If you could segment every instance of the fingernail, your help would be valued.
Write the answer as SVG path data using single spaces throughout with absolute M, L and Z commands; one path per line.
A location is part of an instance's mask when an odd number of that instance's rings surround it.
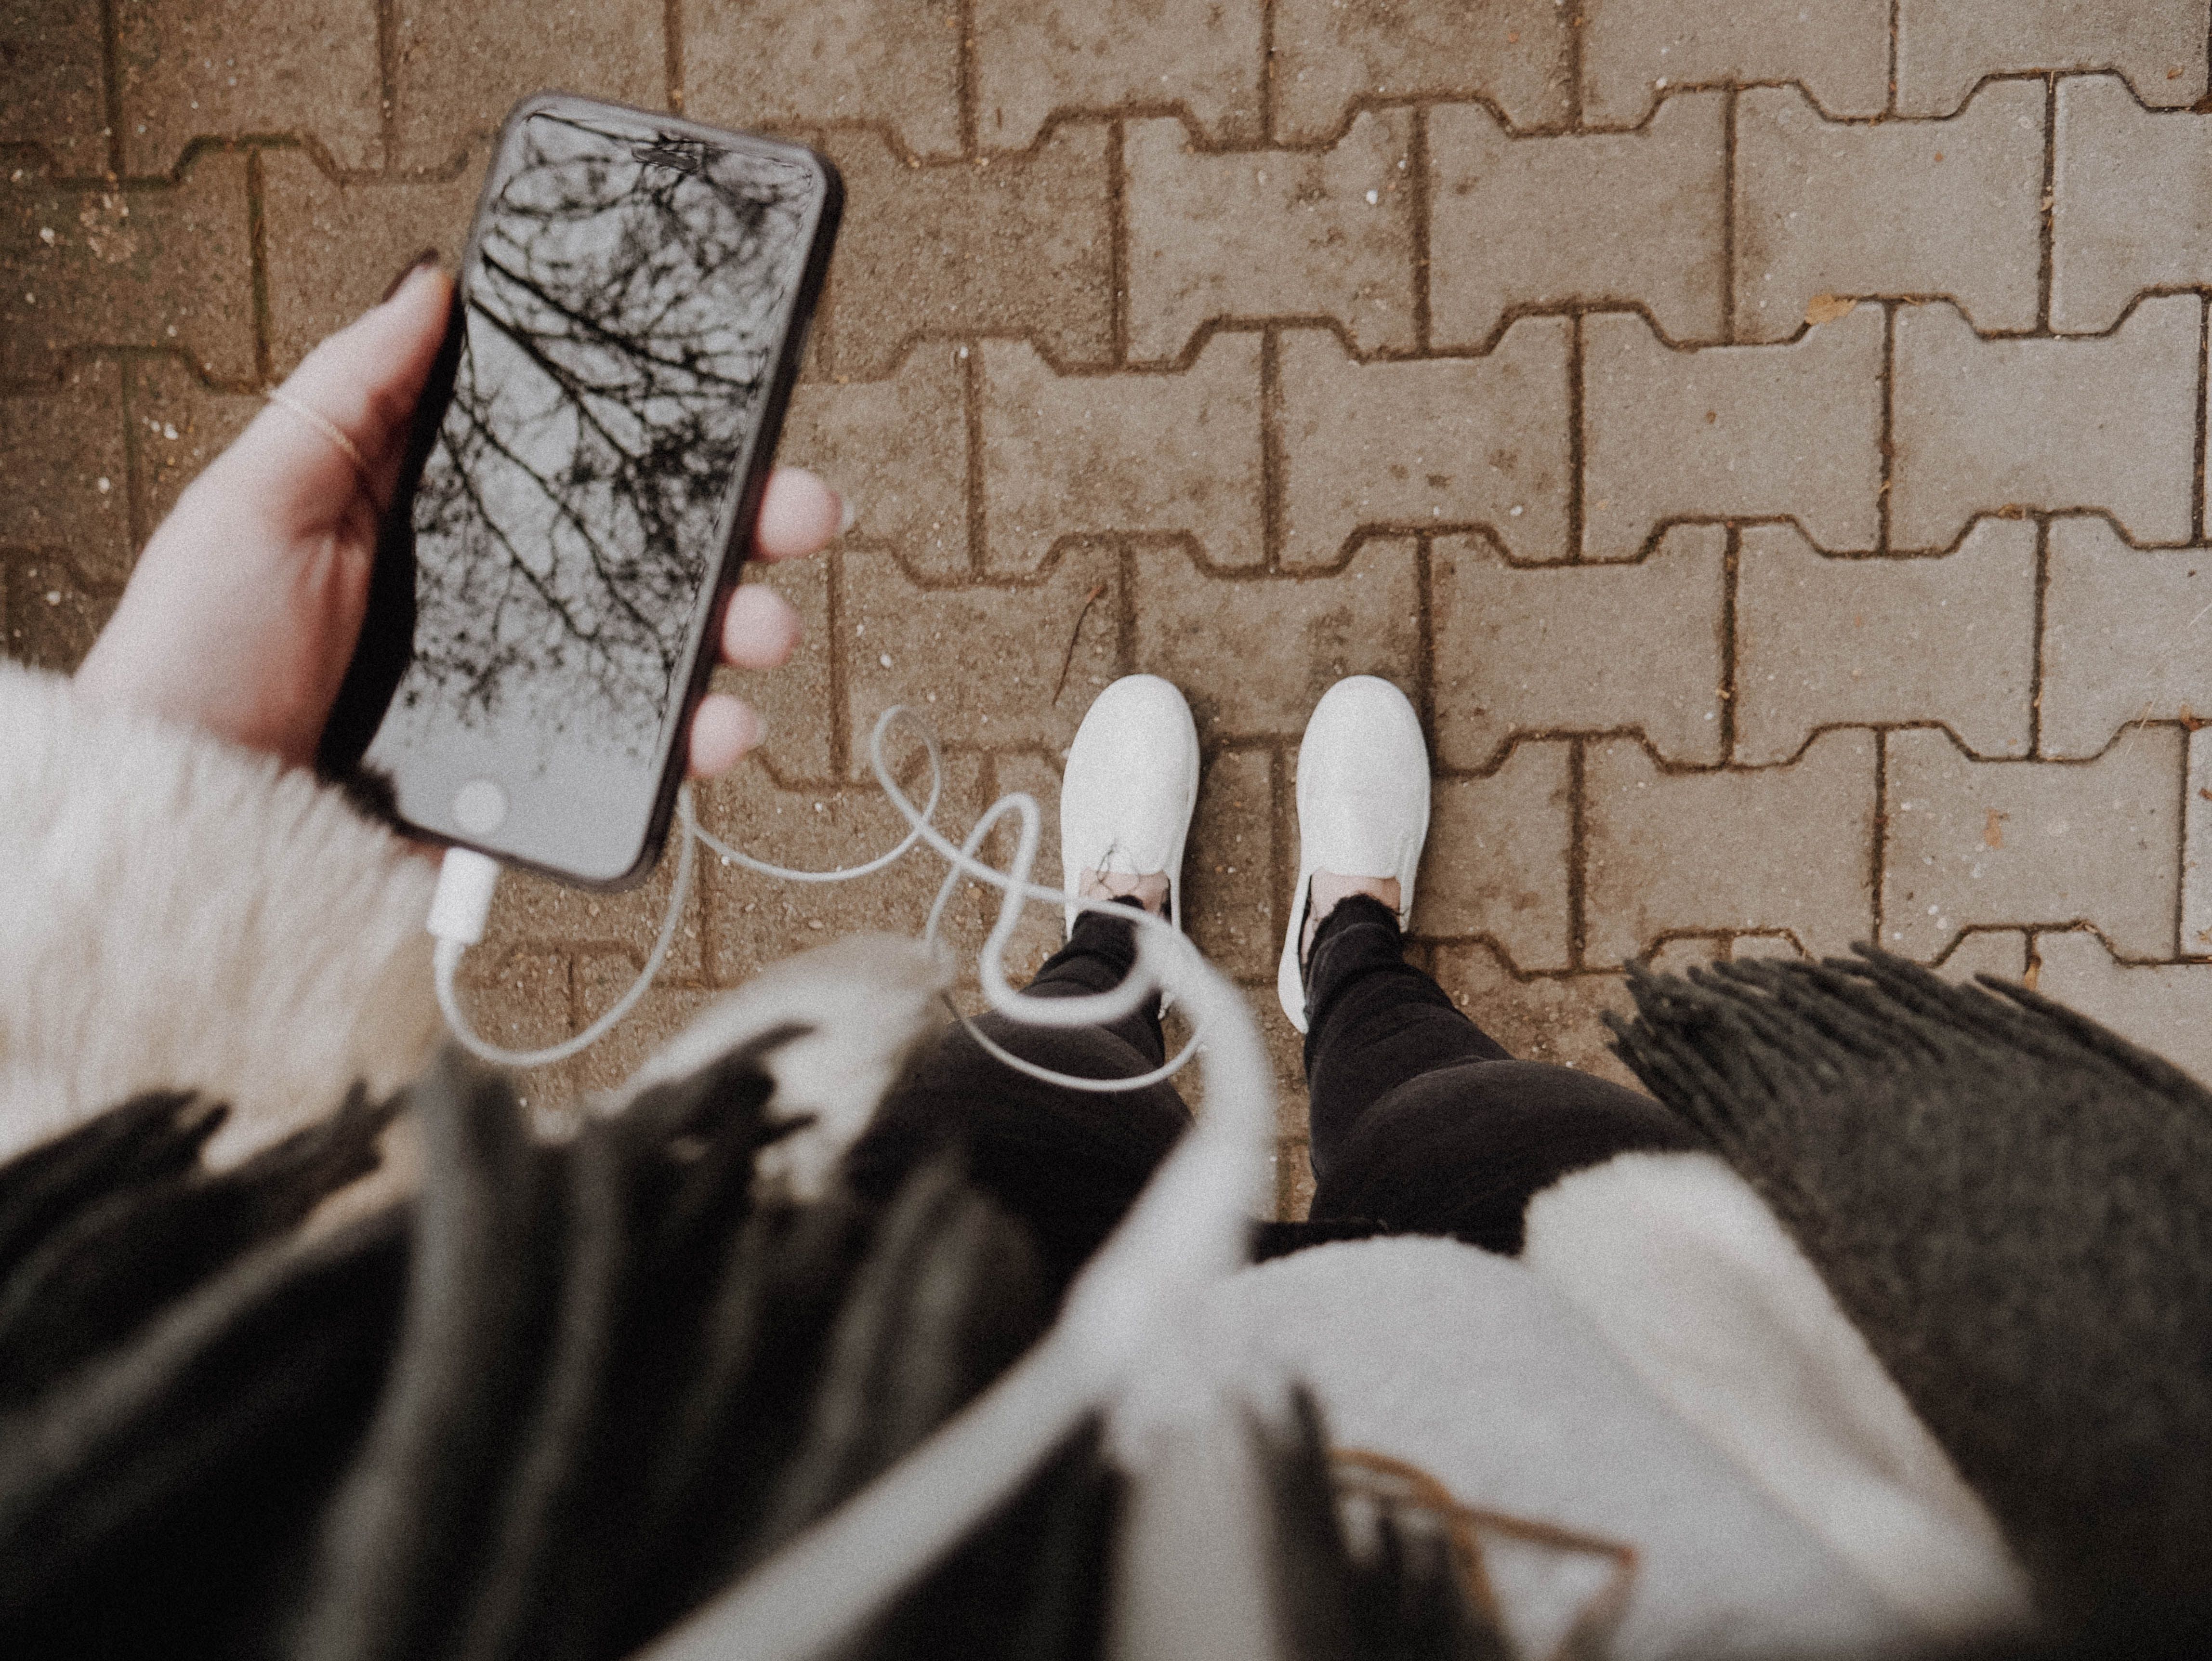
M 852 499 L 841 494 L 841 514 L 837 534 L 842 537 L 851 531 L 857 520 L 857 508 Z
M 434 246 L 425 249 L 410 261 L 392 281 L 378 303 L 382 304 L 392 300 L 416 271 L 438 265 L 440 259 L 439 251 Z

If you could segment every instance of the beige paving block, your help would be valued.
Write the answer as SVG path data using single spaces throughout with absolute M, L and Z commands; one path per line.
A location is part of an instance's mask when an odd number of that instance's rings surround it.
M 1413 932 L 1431 937 L 1485 937 L 1503 952 L 1513 968 L 1523 971 L 1565 970 L 1571 964 L 1569 869 L 1572 838 L 1571 745 L 1562 740 L 1518 745 L 1496 772 L 1487 777 L 1439 779 L 1433 786 L 1430 832 L 1417 887 Z
M 2212 116 L 2146 112 L 2120 79 L 2102 76 L 2064 78 L 2058 82 L 2052 198 L 2051 328 L 2060 332 L 2100 333 L 2116 324 L 2138 295 L 2148 289 L 2212 285 L 2212 171 L 2204 165 L 2212 146 Z
M 798 952 L 858 932 L 881 932 L 919 938 L 946 867 L 936 855 L 920 850 L 871 875 L 837 884 L 793 884 L 704 858 L 701 868 L 710 933 L 708 976 L 717 985 L 733 985 Z M 905 824 L 872 781 L 836 786 L 780 786 L 765 770 L 749 764 L 699 793 L 701 821 L 716 835 L 757 858 L 798 869 L 830 870 L 860 866 L 895 847 L 905 834 Z M 957 951 L 961 980 L 974 984 L 974 956 L 996 917 L 998 897 L 970 884 L 950 905 L 945 937 Z M 982 810 L 980 759 L 970 753 L 948 757 L 945 791 L 935 822 L 956 843 L 964 837 Z M 927 801 L 927 770 L 917 765 L 901 773 L 917 805 Z M 919 757 L 918 745 L 900 750 L 901 757 Z
M 2028 754 L 2036 670 L 2037 531 L 2032 522 L 1982 520 L 1955 552 L 1930 559 L 1837 559 L 1820 555 L 1791 526 L 1752 526 L 1741 535 L 1736 601 L 1736 762 L 1759 766 L 1787 760 L 1821 726 L 1941 722 L 1976 755 L 2018 757 Z
M 5 587 L 4 599 L 0 599 L 0 619 L 4 619 L 4 638 L 0 638 L 0 655 L 58 672 L 73 672 L 112 611 L 120 590 L 88 583 L 66 564 L 54 558 L 19 556 L 0 560 L 0 584 Z
M 959 98 L 961 39 L 959 0 L 851 0 L 829 6 L 810 0 L 688 0 L 683 13 L 682 70 L 685 113 L 698 120 L 747 130 L 811 128 L 831 123 L 880 123 L 891 127 L 906 149 L 925 155 L 956 155 L 961 149 Z
M 1275 1202 L 1274 1217 L 1279 1220 L 1304 1220 L 1308 1218 L 1316 1186 L 1310 1162 L 1310 1145 L 1306 1140 L 1280 1140 L 1273 1156 Z
M 2045 91 L 2041 82 L 2011 82 L 1986 86 L 1956 119 L 1942 123 L 1838 123 L 1825 119 L 1800 88 L 1753 88 L 1740 94 L 1736 106 L 1734 319 L 1737 339 L 1786 340 L 1805 325 L 1808 303 L 1819 295 L 1946 295 L 1954 300 L 1983 332 L 2033 329 L 2039 301 Z
M 1585 751 L 1586 962 L 1601 965 L 1623 963 L 1674 932 L 1786 933 L 1814 956 L 1839 952 L 1871 934 L 1876 773 L 1875 734 L 1861 729 L 1838 729 L 1820 735 L 1788 766 L 1756 770 L 1665 774 L 1641 744 L 1623 739 L 1590 743 Z
M 461 1006 L 476 1033 L 501 1049 L 539 1050 L 567 1040 L 579 1026 L 572 1019 L 572 965 L 566 952 L 516 948 L 493 950 L 479 946 L 463 959 L 459 974 Z M 575 1101 L 574 1062 L 518 1071 L 516 1088 L 523 1104 L 547 1116 L 564 1114 Z
M 1408 161 L 1413 119 L 1410 111 L 1362 112 L 1334 147 L 1319 153 L 1273 150 L 1200 154 L 1182 122 L 1170 119 L 1133 121 L 1126 125 L 1123 151 L 1128 243 L 1127 275 L 1129 356 L 1135 360 L 1174 359 L 1200 326 L 1213 318 L 1330 317 L 1345 325 L 1359 352 L 1410 350 L 1414 345 L 1415 194 Z
M 2191 537 L 2197 389 L 2203 366 L 2203 301 L 2194 295 L 2146 298 L 2115 335 L 2094 339 L 1981 339 L 1955 307 L 1942 304 L 1899 308 L 1895 325 L 1893 415 L 1892 543 L 1907 550 L 1948 546 L 1976 514 L 2009 508 L 2107 508 L 2138 543 L 2179 544 Z
M 1272 799 L 1277 758 L 1267 748 L 1218 748 L 1205 765 L 1184 865 L 1183 900 L 1186 931 L 1210 963 L 1234 978 L 1272 977 L 1280 950 L 1284 922 L 1279 910 L 1287 899 L 1274 890 Z
M 1111 225 L 1109 127 L 1102 122 L 1060 125 L 1030 154 L 941 165 L 908 166 L 877 131 L 834 131 L 823 144 L 843 173 L 848 200 L 830 290 L 832 368 L 855 380 L 890 374 L 914 338 L 1023 334 L 1062 365 L 1109 363 L 1113 356 L 1113 235 Z
M 1435 978 L 1462 1011 L 1516 1059 L 1571 1067 L 1633 1088 L 1641 1087 L 1632 1073 L 1610 1051 L 1610 1034 L 1601 1022 L 1606 1011 L 1629 1016 L 1634 1011 L 1624 977 L 1612 972 L 1517 977 L 1488 944 L 1474 943 L 1440 946 L 1436 952 Z
M 1530 561 L 1566 558 L 1569 475 L 1569 319 L 1522 319 L 1507 330 L 1492 352 L 1483 358 L 1360 363 L 1326 332 L 1293 329 L 1279 337 L 1283 565 L 1296 568 L 1332 564 L 1354 532 L 1365 529 L 1452 530 L 1486 526 L 1515 557 Z
M 104 172 L 108 160 L 102 61 L 102 0 L 0 0 L 0 65 L 3 65 L 8 94 L 0 100 L 0 144 L 39 144 L 47 147 L 59 171 L 74 174 Z
M 123 367 L 109 360 L 79 361 L 70 365 L 57 386 L 0 397 L 0 456 L 5 456 L 6 486 L 0 490 L 0 545 L 16 553 L 68 561 L 89 575 L 119 580 L 128 572 L 133 550 Z
M 2204 8 L 2191 0 L 2130 0 L 2124 5 L 2085 4 L 2080 0 L 2011 0 L 2002 5 L 1955 4 L 1955 0 L 1898 0 L 1896 67 L 1898 109 L 1906 116 L 1946 116 L 1956 110 L 1983 76 L 2113 70 L 2125 76 L 2144 104 L 2183 107 L 2205 94 L 2207 31 Z
M 136 456 L 134 522 L 141 542 L 167 516 L 185 487 L 242 432 L 264 405 L 259 394 L 211 389 L 179 359 L 166 356 L 134 360 L 126 368 L 131 448 Z
M 967 502 L 968 428 L 964 412 L 970 362 L 955 345 L 940 342 L 918 344 L 888 380 L 854 382 L 802 380 L 794 390 L 778 453 L 779 462 L 812 468 L 842 493 L 855 516 L 848 542 L 889 545 L 913 570 L 932 576 L 963 575 L 970 569 Z
M 1972 983 L 1977 976 L 1986 974 L 2008 982 L 2019 983 L 2025 981 L 2030 960 L 2030 936 L 2025 930 L 1985 929 L 1964 934 L 1934 968 L 1945 979 L 1960 984 Z
M 1233 580 L 1207 575 L 1180 548 L 1144 548 L 1133 553 L 1133 672 L 1156 673 L 1175 683 L 1188 698 L 1205 743 L 1276 736 L 1295 744 L 1322 693 L 1346 675 L 1379 674 L 1412 692 L 1419 647 L 1418 549 L 1411 538 L 1378 538 L 1364 544 L 1343 569 L 1319 577 L 1262 576 Z
M 1923 729 L 1892 733 L 1887 742 L 1886 807 L 1887 822 L 1882 879 L 1882 946 L 1923 962 L 1938 957 L 1960 929 L 1975 926 L 2095 926 L 2127 956 L 2173 956 L 2179 895 L 2183 745 L 2178 727 L 2132 727 L 2094 763 L 1975 762 L 1942 732 Z
M 545 88 L 562 88 L 649 110 L 666 107 L 668 88 L 663 0 L 477 0 L 465 6 L 438 0 L 391 0 L 396 55 L 392 87 L 396 136 L 392 166 L 437 169 L 452 164 L 477 141 L 492 135 L 516 100 Z
M 512 950 L 620 954 L 635 967 L 642 965 L 663 924 L 677 860 L 677 831 L 672 828 L 666 855 L 647 879 L 634 888 L 614 893 L 575 888 L 522 870 L 509 872 L 500 884 L 479 952 L 495 958 Z M 703 905 L 696 883 L 662 971 L 665 979 L 698 980 L 703 970 Z
M 2040 744 L 2043 755 L 2060 759 L 2100 754 L 2123 725 L 2146 721 L 2186 721 L 2212 715 L 2212 549 L 2147 550 L 2130 548 L 2100 517 L 2058 519 L 2051 523 L 2043 636 Z
M 378 302 L 395 276 L 426 247 L 439 249 L 450 271 L 460 260 L 489 154 L 481 147 L 441 178 L 335 179 L 299 149 L 262 152 L 264 237 L 271 355 L 276 374 L 288 374 L 315 344 Z
M 1448 768 L 1482 768 L 1516 732 L 1640 732 L 1671 763 L 1717 765 L 1724 759 L 1721 723 L 1727 533 L 1722 526 L 1677 526 L 1664 535 L 1650 557 L 1635 564 L 1515 567 L 1483 536 L 1439 538 L 1432 547 L 1431 588 L 1437 754 Z
M 1442 105 L 1429 116 L 1432 334 L 1439 345 L 1485 344 L 1509 309 L 1586 301 L 1643 305 L 1674 341 L 1721 339 L 1728 277 L 1725 258 L 1726 96 L 1717 92 L 1670 96 L 1647 127 L 1634 132 L 1515 137 L 1490 110 L 1478 104 Z
M 716 995 L 708 989 L 656 984 L 618 1025 L 568 1064 L 577 1099 L 619 1090 L 653 1053 L 683 1031 Z M 575 967 L 575 986 L 582 1020 L 594 1019 L 628 990 L 636 971 L 626 958 L 603 954 L 580 957 Z
M 1583 557 L 1601 560 L 1633 558 L 1656 526 L 1674 518 L 1792 518 L 1820 547 L 1835 551 L 1871 550 L 1878 541 L 1884 325 L 1880 307 L 1861 306 L 1790 344 L 1672 350 L 1634 315 L 1594 315 L 1583 319 Z
M 1251 143 L 1262 137 L 1262 0 L 1211 0 L 1205 5 L 1167 5 L 1158 0 L 973 0 L 973 27 L 978 135 L 986 149 L 1025 149 L 1055 111 L 1182 106 L 1215 143 Z
M 1804 83 L 1820 106 L 1833 115 L 1868 117 L 1886 107 L 1889 51 L 1889 0 L 1741 0 L 1717 6 L 1705 0 L 1583 0 L 1583 116 L 1586 122 L 1611 127 L 1640 123 L 1654 99 L 1670 87 L 1714 82 L 1796 81 Z
M 829 600 L 833 580 L 829 560 L 817 558 L 746 566 L 742 581 L 772 589 L 791 605 L 800 620 L 801 636 L 791 660 L 773 670 L 740 671 L 719 666 L 714 672 L 714 687 L 744 698 L 765 719 L 767 732 L 761 752 L 771 769 L 786 781 L 832 779 L 839 775 L 835 757 L 840 709 L 835 693 L 830 662 L 839 643 L 831 638 Z
M 1063 537 L 1107 532 L 1191 534 L 1209 562 L 1223 567 L 1255 567 L 1264 557 L 1260 336 L 1249 332 L 1215 335 L 1186 371 L 1058 375 L 1027 343 L 988 341 L 980 344 L 984 569 L 1002 574 L 1034 571 Z
M 244 153 L 206 151 L 192 160 L 178 184 L 77 185 L 54 180 L 36 162 L 13 169 L 0 190 L 0 382 L 53 376 L 70 352 L 94 347 L 178 349 L 215 379 L 242 383 L 255 377 L 252 259 Z
M 1676 935 L 1668 939 L 1648 952 L 1640 961 L 1655 973 L 1686 976 L 1692 968 L 1731 959 L 1733 941 L 1723 936 Z M 1795 952 L 1794 943 L 1790 944 L 1790 952 Z
M 2035 942 L 2039 962 L 2037 990 L 2167 1061 L 2203 1084 L 2212 1086 L 2212 964 L 2138 964 L 2118 961 L 2094 934 L 2086 931 L 2039 934 Z
M 321 144 L 341 167 L 376 167 L 384 161 L 376 8 L 358 0 L 117 0 L 115 16 L 124 170 L 128 174 L 167 173 L 193 138 L 296 134 Z
M 2183 811 L 2184 830 L 2180 952 L 2191 957 L 2212 957 L 2212 729 L 2191 729 L 2186 742 Z
M 915 707 L 948 745 L 1061 751 L 1097 691 L 1121 672 L 1117 647 L 1124 597 L 1114 545 L 1097 542 L 1066 546 L 1042 577 L 1027 583 L 925 588 L 885 553 L 856 549 L 842 557 L 838 606 L 852 777 L 869 777 L 866 745 L 878 713 L 895 703 Z
M 1729 961 L 1747 961 L 1771 958 L 1802 959 L 1807 956 L 1793 937 L 1786 934 L 1756 933 L 1735 935 L 1728 943 L 1727 955 Z
M 1290 143 L 1316 143 L 1335 133 L 1355 100 L 1480 97 L 1498 106 L 1516 128 L 1557 127 L 1569 119 L 1571 96 L 1566 73 L 1568 12 L 1552 0 L 1498 0 L 1472 6 L 1461 0 L 1382 0 L 1348 5 L 1335 0 L 1277 0 L 1273 29 L 1275 137 Z

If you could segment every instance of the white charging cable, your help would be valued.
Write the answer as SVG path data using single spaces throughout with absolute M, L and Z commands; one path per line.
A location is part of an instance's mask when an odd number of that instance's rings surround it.
M 529 1068 L 562 1062 L 592 1046 L 629 1013 L 657 977 L 671 948 L 692 882 L 696 844 L 702 843 L 724 861 L 780 880 L 813 883 L 847 882 L 882 871 L 924 843 L 951 867 L 929 912 L 922 938 L 944 952 L 939 929 L 947 905 L 964 881 L 975 881 L 1004 891 L 998 918 L 978 957 L 979 980 L 991 1008 L 1024 1025 L 1060 1028 L 1103 1025 L 1133 1013 L 1155 991 L 1171 992 L 1198 954 L 1179 929 L 1147 912 L 1075 897 L 1075 906 L 1128 921 L 1139 928 L 1137 959 L 1123 983 L 1109 992 L 1064 998 L 1024 996 L 1006 981 L 1003 957 L 1028 904 L 1064 908 L 1073 897 L 1030 880 L 1041 837 L 1042 812 L 1034 797 L 1013 792 L 991 805 L 961 845 L 953 844 L 932 822 L 942 796 L 945 771 L 934 734 L 912 710 L 896 705 L 881 714 L 870 737 L 870 760 L 879 786 L 910 829 L 888 852 L 858 866 L 817 872 L 781 867 L 756 859 L 708 832 L 697 822 L 689 785 L 678 791 L 678 861 L 659 934 L 637 977 L 617 1002 L 571 1039 L 544 1049 L 516 1051 L 493 1044 L 477 1033 L 460 1006 L 457 972 L 466 948 L 482 940 L 501 869 L 497 861 L 474 850 L 453 848 L 446 854 L 426 927 L 435 938 L 434 964 L 439 1004 L 455 1040 L 479 1058 L 500 1066 Z M 1205 1036 L 1202 1021 L 1180 1054 L 1157 1069 L 1131 1078 L 1095 1079 L 1056 1073 L 1009 1052 L 955 1009 L 955 1016 L 978 1045 L 1011 1068 L 1041 1081 L 1085 1092 L 1111 1093 L 1143 1088 L 1172 1077 L 1200 1051 Z M 932 776 L 927 800 L 918 808 L 897 785 L 885 753 L 889 731 L 902 719 L 913 727 L 927 751 Z M 1009 814 L 1020 821 L 1012 868 L 1003 872 L 977 857 L 976 849 Z

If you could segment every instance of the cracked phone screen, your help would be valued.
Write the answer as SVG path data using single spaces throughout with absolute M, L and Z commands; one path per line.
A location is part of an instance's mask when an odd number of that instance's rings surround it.
M 702 602 L 729 541 L 738 477 L 752 446 L 792 316 L 823 191 L 818 171 L 772 147 L 728 147 L 636 117 L 556 111 L 531 114 L 509 136 L 463 280 L 464 313 L 453 389 L 413 502 L 414 622 L 410 657 L 362 763 L 371 776 L 390 779 L 402 818 L 592 881 L 628 874 L 673 744 L 706 617 Z M 503 834 L 455 821 L 459 793 L 479 780 L 498 787 Z

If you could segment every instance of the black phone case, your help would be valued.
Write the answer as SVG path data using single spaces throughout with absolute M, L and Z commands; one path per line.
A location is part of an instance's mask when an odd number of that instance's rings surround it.
M 707 691 L 717 658 L 708 629 L 738 581 L 842 218 L 845 192 L 834 163 L 808 146 L 715 128 L 670 115 L 562 93 L 541 91 L 515 105 L 501 125 L 459 266 L 464 275 L 474 266 L 485 218 L 517 128 L 533 115 L 615 113 L 645 119 L 672 133 L 804 156 L 823 179 L 823 201 L 763 402 L 752 454 L 737 485 L 724 545 L 713 557 L 691 618 L 692 660 L 678 720 L 672 724 L 648 825 L 637 861 L 613 880 L 597 880 L 483 848 L 491 856 L 541 872 L 568 885 L 609 892 L 633 886 L 656 866 L 663 852 L 686 768 L 690 715 Z M 465 306 L 457 289 L 444 341 L 416 408 L 397 489 L 380 523 L 363 628 L 316 753 L 316 770 L 362 807 L 413 837 L 442 844 L 471 846 L 466 840 L 411 824 L 398 812 L 389 788 L 360 765 L 410 660 L 416 622 L 412 512 L 415 496 L 453 392 L 463 337 Z

